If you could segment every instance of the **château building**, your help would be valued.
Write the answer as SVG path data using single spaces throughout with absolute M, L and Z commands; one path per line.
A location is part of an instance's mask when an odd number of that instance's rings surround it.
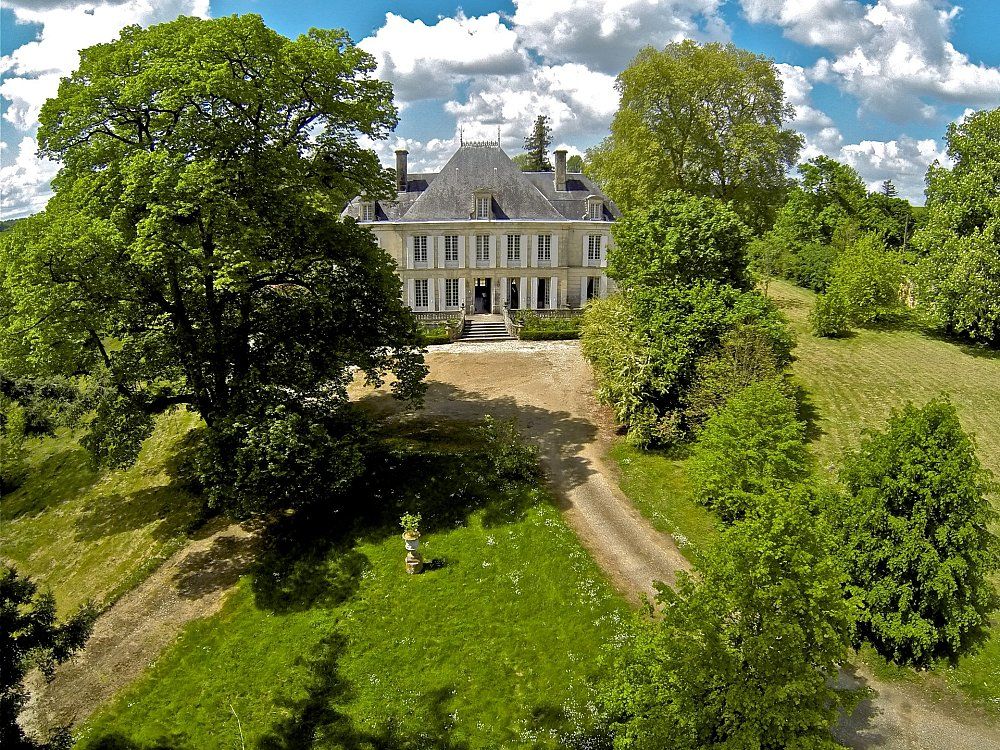
M 397 261 L 406 303 L 416 312 L 442 312 L 465 308 L 467 314 L 499 313 L 504 304 L 511 309 L 581 308 L 588 300 L 607 295 L 610 283 L 605 273 L 612 223 L 621 213 L 586 175 L 566 172 L 567 151 L 558 149 L 554 154 L 555 172 L 522 172 L 496 142 L 463 143 L 439 173 L 408 173 L 406 150 L 396 151 L 397 197 L 392 201 L 371 201 L 361 197 L 354 199 L 344 212 L 373 229 L 381 247 Z

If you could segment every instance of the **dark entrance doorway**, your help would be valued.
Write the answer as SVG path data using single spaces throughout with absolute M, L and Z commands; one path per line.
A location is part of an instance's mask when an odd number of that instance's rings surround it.
M 536 309 L 544 309 L 548 308 L 548 287 L 549 281 L 545 278 L 541 277 L 537 279 L 537 288 Z
M 474 312 L 477 314 L 492 313 L 491 299 L 492 299 L 491 278 L 477 278 L 475 282 L 474 293 Z
M 510 287 L 509 302 L 509 309 L 519 309 L 520 305 L 518 285 L 518 281 L 511 280 L 509 283 Z

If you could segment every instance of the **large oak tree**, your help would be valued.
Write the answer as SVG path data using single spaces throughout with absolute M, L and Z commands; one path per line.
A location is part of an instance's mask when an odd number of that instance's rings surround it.
M 88 442 L 98 456 L 111 463 L 128 463 L 151 428 L 153 415 L 180 403 L 198 412 L 207 426 L 213 460 L 233 463 L 204 474 L 220 494 L 252 495 L 262 476 L 276 474 L 298 483 L 312 458 L 336 468 L 350 421 L 343 416 L 347 384 L 357 369 L 378 383 L 391 372 L 398 397 L 419 398 L 424 369 L 415 322 L 401 301 L 393 264 L 368 231 L 339 215 L 346 200 L 355 194 L 379 195 L 391 192 L 391 180 L 372 151 L 359 146 L 358 137 L 381 138 L 397 123 L 390 84 L 371 78 L 376 63 L 340 30 L 314 30 L 292 41 L 267 28 L 257 15 L 206 20 L 185 17 L 149 28 L 125 27 L 117 40 L 83 50 L 78 68 L 41 111 L 40 153 L 63 163 L 47 210 L 5 234 L 0 257 L 0 296 L 8 308 L 0 319 L 0 368 L 37 373 L 92 373 L 105 387 Z M 359 457 L 352 453 L 343 462 L 344 473 Z
M 787 187 L 786 171 L 796 162 L 803 137 L 783 127 L 794 111 L 785 99 L 782 84 L 772 60 L 730 45 L 706 44 L 686 40 L 659 50 L 649 47 L 642 49 L 616 82 L 622 98 L 608 137 L 588 153 L 588 170 L 625 210 L 643 205 L 655 194 L 672 188 L 733 202 L 743 219 L 754 228 L 768 227 Z

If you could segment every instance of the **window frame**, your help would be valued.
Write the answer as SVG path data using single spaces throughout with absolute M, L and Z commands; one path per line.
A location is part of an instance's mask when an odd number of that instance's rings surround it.
M 459 248 L 458 235 L 444 235 L 444 259 L 446 263 L 458 263 L 459 259 Z
M 445 278 L 445 308 L 459 308 L 460 302 L 459 278 Z
M 476 234 L 476 262 L 478 267 L 481 264 L 489 264 L 490 257 L 489 246 L 489 235 L 485 234 Z
M 492 198 L 488 195 L 475 195 L 474 211 L 476 220 L 491 220 L 491 208 Z
M 537 249 L 538 247 L 537 258 L 539 264 L 544 263 L 551 264 L 551 246 L 552 234 L 537 235 Z
M 601 260 L 601 253 L 602 235 L 596 234 L 590 234 L 588 237 L 587 264 L 591 266 L 599 265 Z
M 507 263 L 516 262 L 520 263 L 521 259 L 521 235 L 517 234 L 507 234 L 507 246 L 506 250 L 507 254 Z
M 414 308 L 428 308 L 430 297 L 430 279 L 414 279 Z M 421 293 L 423 296 L 423 301 L 421 304 Z
M 363 222 L 371 222 L 375 221 L 376 213 L 375 202 L 365 201 L 361 203 L 360 220 Z
M 428 235 L 414 235 L 413 240 L 413 260 L 414 264 L 422 263 L 426 265 L 429 263 L 428 242 Z M 418 252 L 422 251 L 423 258 L 418 256 Z
M 603 210 L 604 206 L 602 201 L 594 200 L 590 200 L 588 207 L 588 218 L 592 221 L 603 221 Z

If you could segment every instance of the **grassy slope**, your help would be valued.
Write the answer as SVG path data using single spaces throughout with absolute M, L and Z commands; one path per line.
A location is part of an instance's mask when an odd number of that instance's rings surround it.
M 844 452 L 857 446 L 864 428 L 881 428 L 893 408 L 898 408 L 909 400 L 919 404 L 946 392 L 958 408 L 964 428 L 976 435 L 978 456 L 1000 478 L 1000 356 L 991 352 L 943 340 L 918 330 L 862 331 L 840 341 L 812 337 L 806 319 L 815 295 L 785 282 L 771 281 L 770 293 L 786 314 L 798 340 L 792 370 L 795 381 L 805 389 L 810 399 L 812 447 L 822 470 L 834 473 Z M 718 534 L 713 515 L 692 501 L 682 460 L 636 450 L 620 442 L 612 452 L 621 469 L 623 490 L 659 529 L 684 537 L 686 555 L 696 548 L 709 549 Z M 934 670 L 952 684 L 994 708 L 1000 708 L 1000 626 L 994 626 L 992 636 L 978 652 L 965 656 L 956 667 L 941 666 Z M 884 679 L 916 679 L 914 671 L 885 665 L 868 649 L 862 655 Z
M 793 375 L 809 391 L 816 414 L 812 448 L 827 471 L 839 464 L 842 454 L 857 446 L 864 428 L 881 428 L 892 409 L 911 401 L 919 405 L 945 392 L 957 407 L 964 428 L 975 435 L 978 455 L 985 466 L 1000 478 L 1000 353 L 946 341 L 918 330 L 860 331 L 842 340 L 821 339 L 810 335 L 806 318 L 815 295 L 785 282 L 771 282 L 770 293 L 788 316 L 797 338 Z M 956 667 L 941 666 L 934 671 L 969 694 L 1000 710 L 1000 621 L 996 620 L 990 638 L 978 652 L 963 657 Z M 908 673 L 884 665 L 872 654 L 868 660 L 884 678 Z
M 616 597 L 543 492 L 525 485 L 510 485 L 497 509 L 470 506 L 468 513 L 425 534 L 422 552 L 444 564 L 413 578 L 403 572 L 403 547 L 396 530 L 384 527 L 327 552 L 306 573 L 263 567 L 245 578 L 220 615 L 192 625 L 150 672 L 84 728 L 84 748 L 110 734 L 121 733 L 140 745 L 171 737 L 174 745 L 206 748 L 239 746 L 235 711 L 239 715 L 247 746 L 299 747 L 294 738 L 323 737 L 321 746 L 440 747 L 551 747 L 558 733 L 575 724 L 572 717 L 588 711 L 589 681 L 599 670 L 602 645 L 613 640 L 627 617 L 627 606 Z M 409 507 L 454 498 L 454 489 L 431 470 L 411 473 L 391 492 Z M 277 598 L 266 593 L 271 580 L 297 580 L 290 593 Z
M 171 484 L 170 463 L 180 441 L 197 420 L 181 410 L 161 417 L 152 437 L 144 444 L 138 463 L 126 471 L 98 471 L 93 468 L 85 451 L 66 429 L 55 436 L 30 441 L 30 475 L 25 484 L 3 498 L 0 507 L 0 546 L 3 556 L 55 593 L 60 614 L 69 613 L 88 599 L 104 605 L 139 583 L 148 573 L 185 542 L 185 530 L 196 517 L 197 502 Z

